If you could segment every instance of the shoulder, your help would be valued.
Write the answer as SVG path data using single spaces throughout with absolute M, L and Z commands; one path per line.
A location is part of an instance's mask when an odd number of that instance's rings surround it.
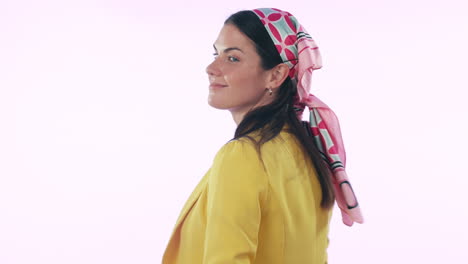
M 247 140 L 232 140 L 224 145 L 218 152 L 212 165 L 208 179 L 208 183 L 211 194 L 216 193 L 223 198 L 226 195 L 239 198 L 239 195 L 254 195 L 261 194 L 261 200 L 265 202 L 268 198 L 269 182 L 265 168 L 256 151 L 255 145 Z
M 255 163 L 260 162 L 259 154 L 255 145 L 252 141 L 246 138 L 242 138 L 238 139 L 232 140 L 228 142 L 220 149 L 216 155 L 215 159 L 215 163 L 218 162 L 234 162 L 251 163 Z
M 239 183 L 243 182 L 247 182 L 259 184 L 265 184 L 268 182 L 268 178 L 264 164 L 260 156 L 254 143 L 243 137 L 242 139 L 231 140 L 222 147 L 218 152 L 213 162 L 211 175 L 212 179 L 218 178 L 219 179 L 224 179 L 229 178 L 238 181 Z
M 261 162 L 265 156 L 276 156 L 281 153 L 286 152 L 290 152 L 289 150 L 292 146 L 296 146 L 298 142 L 295 136 L 284 130 L 277 136 L 263 144 L 258 148 L 256 143 L 252 140 L 258 141 L 261 139 L 257 136 L 253 135 L 251 139 L 244 137 L 230 141 L 221 148 L 216 155 L 215 160 L 216 161 L 223 159 L 239 159 L 248 162 Z

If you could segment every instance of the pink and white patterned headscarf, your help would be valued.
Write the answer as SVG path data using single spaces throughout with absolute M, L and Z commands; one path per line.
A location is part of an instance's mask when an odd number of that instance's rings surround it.
M 322 67 L 321 55 L 315 42 L 307 32 L 303 26 L 299 24 L 296 18 L 288 12 L 273 8 L 261 8 L 252 10 L 259 18 L 264 25 L 275 45 L 284 63 L 288 65 L 289 69 L 289 77 L 297 83 L 297 94 L 294 106 L 298 113 L 299 120 L 301 120 L 303 111 L 307 105 L 310 111 L 310 129 L 316 144 L 324 159 L 329 166 L 333 174 L 332 182 L 334 186 L 337 203 L 342 213 L 343 223 L 351 227 L 354 222 L 363 223 L 363 219 L 359 205 L 345 170 L 346 156 L 338 120 L 333 111 L 324 103 L 315 96 L 309 93 L 311 84 L 312 71 Z

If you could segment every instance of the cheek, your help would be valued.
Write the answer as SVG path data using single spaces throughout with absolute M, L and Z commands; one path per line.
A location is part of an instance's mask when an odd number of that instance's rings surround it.
M 247 92 L 254 92 L 261 89 L 262 84 L 259 71 L 253 67 L 245 67 L 236 71 L 230 72 L 225 75 L 225 80 L 233 89 L 246 91 Z
M 227 88 L 209 92 L 208 102 L 211 106 L 220 109 L 230 109 L 243 106 L 245 107 L 256 104 L 263 95 L 265 89 L 261 73 L 257 68 L 250 66 L 251 67 L 246 67 L 230 69 L 226 68 L 222 71 L 223 78 L 228 86 Z

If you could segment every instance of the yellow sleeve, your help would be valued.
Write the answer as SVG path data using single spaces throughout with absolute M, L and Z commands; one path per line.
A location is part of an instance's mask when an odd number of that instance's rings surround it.
M 228 143 L 222 148 L 216 156 L 209 176 L 208 185 L 207 220 L 204 250 L 204 259 L 203 264 L 236 264 L 253 263 L 256 253 L 258 241 L 258 234 L 262 212 L 266 208 L 262 208 L 268 196 L 268 179 L 252 142 L 236 140 Z

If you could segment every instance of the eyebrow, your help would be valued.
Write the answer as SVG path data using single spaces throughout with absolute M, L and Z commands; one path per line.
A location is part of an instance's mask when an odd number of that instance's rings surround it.
M 232 50 L 237 50 L 243 53 L 244 53 L 240 48 L 234 47 L 230 47 L 223 50 L 225 51 L 222 52 L 226 53 Z M 213 43 L 213 47 L 217 52 L 217 50 L 214 44 Z

